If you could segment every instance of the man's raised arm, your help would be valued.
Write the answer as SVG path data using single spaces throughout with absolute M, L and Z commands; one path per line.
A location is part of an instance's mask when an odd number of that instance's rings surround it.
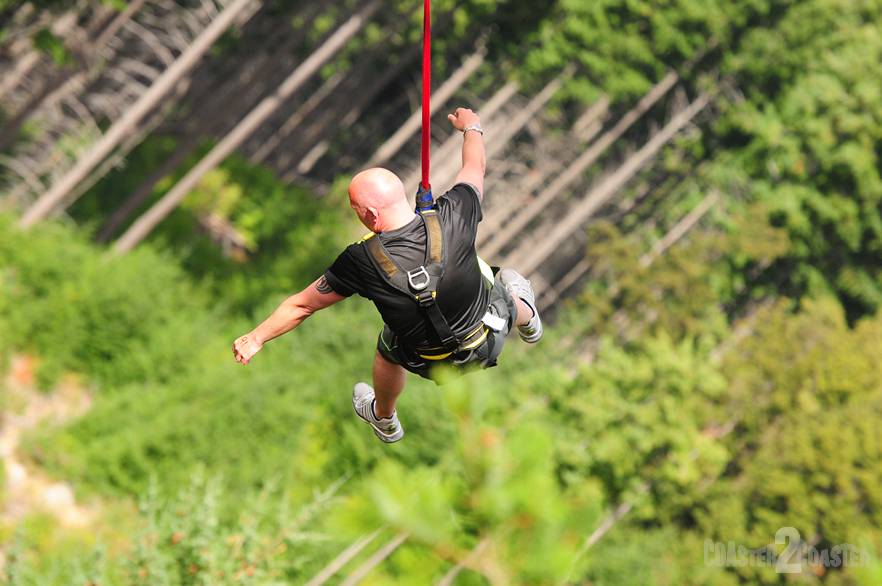
M 259 351 L 265 343 L 290 331 L 297 327 L 307 318 L 315 312 L 330 306 L 346 298 L 334 292 L 328 284 L 323 275 L 302 291 L 288 298 L 264 321 L 249 333 L 236 339 L 233 345 L 233 352 L 236 360 L 243 364 L 248 364 L 253 356 Z
M 456 178 L 455 183 L 468 183 L 477 188 L 479 199 L 482 199 L 486 161 L 485 150 L 483 140 L 483 129 L 481 128 L 479 115 L 467 108 L 458 108 L 454 114 L 448 115 L 448 119 L 456 129 L 463 132 L 462 167 Z

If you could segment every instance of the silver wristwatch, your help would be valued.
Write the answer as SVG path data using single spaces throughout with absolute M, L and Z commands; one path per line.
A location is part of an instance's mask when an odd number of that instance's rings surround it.
M 476 131 L 482 135 L 484 134 L 483 128 L 482 128 L 480 124 L 473 124 L 466 127 L 462 130 L 463 134 L 464 134 L 469 131 L 472 130 Z

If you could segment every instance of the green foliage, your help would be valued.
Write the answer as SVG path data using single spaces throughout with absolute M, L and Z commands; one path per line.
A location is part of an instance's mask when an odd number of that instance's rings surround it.
M 198 471 L 173 498 L 163 498 L 153 485 L 144 495 L 139 505 L 137 534 L 133 536 L 133 546 L 121 556 L 110 558 L 100 546 L 93 553 L 60 555 L 58 550 L 42 553 L 52 560 L 51 569 L 44 568 L 45 561 L 36 554 L 40 546 L 28 537 L 38 534 L 37 527 L 21 527 L 5 569 L 5 583 L 14 584 L 42 583 L 64 585 L 74 583 L 145 585 L 160 584 L 174 586 L 205 584 L 226 585 L 266 585 L 302 581 L 305 566 L 310 572 L 309 562 L 328 537 L 309 528 L 316 516 L 331 504 L 338 486 L 332 486 L 308 503 L 295 505 L 281 489 L 270 486 L 241 498 L 235 515 L 221 516 L 221 506 L 227 489 L 219 479 L 206 480 Z M 39 522 L 50 522 L 45 516 Z
M 686 341 L 676 345 L 664 335 L 657 339 L 648 339 L 629 352 L 604 343 L 593 367 L 585 369 L 580 377 L 554 397 L 554 413 L 562 417 L 562 427 L 593 438 L 587 447 L 574 435 L 561 444 L 561 465 L 569 482 L 577 482 L 586 476 L 600 479 L 605 485 L 607 494 L 618 500 L 636 489 L 635 481 L 651 473 L 657 484 L 655 488 L 667 507 L 678 499 L 677 492 L 725 464 L 727 455 L 719 446 L 703 437 L 707 404 L 715 401 L 725 392 L 725 380 L 709 362 L 709 348 Z M 654 518 L 664 516 L 665 512 L 649 509 L 645 513 Z
M 63 40 L 56 36 L 48 29 L 42 29 L 34 35 L 33 40 L 34 47 L 38 50 L 47 54 L 56 65 L 65 65 L 69 64 L 73 61 L 73 57 L 65 46 Z
M 8 324 L 8 332 L 17 349 L 35 352 L 41 357 L 41 379 L 48 388 L 63 370 L 87 371 L 99 382 L 117 384 L 132 380 L 163 381 L 186 368 L 186 359 L 177 349 L 182 345 L 198 346 L 213 316 L 205 313 L 203 318 L 184 322 L 179 319 L 180 315 L 202 305 L 202 295 L 185 280 L 184 273 L 162 256 L 145 250 L 124 259 L 97 254 L 81 236 L 75 236 L 69 228 L 54 226 L 26 236 L 14 227 L 12 218 L 0 217 L 0 264 L 9 296 L 0 306 L 0 320 Z
M 583 71 L 570 89 L 571 98 L 592 102 L 600 91 L 615 101 L 638 98 L 663 76 L 666 70 L 678 67 L 707 49 L 709 38 L 727 48 L 735 34 L 746 22 L 768 12 L 771 3 L 748 0 L 677 0 L 668 2 L 604 0 L 599 2 L 584 2 L 580 0 L 561 0 L 543 21 L 537 39 L 539 46 L 529 54 L 524 67 L 525 75 L 542 77 L 561 70 L 568 64 L 578 64 Z
M 876 539 L 875 520 L 860 512 L 874 505 L 876 476 L 862 464 L 876 459 L 872 420 L 858 414 L 874 408 L 882 377 L 871 349 L 878 347 L 882 320 L 865 322 L 852 332 L 835 303 L 824 301 L 792 317 L 785 307 L 761 319 L 762 329 L 739 347 L 721 369 L 712 362 L 709 343 L 681 334 L 678 342 L 661 330 L 623 347 L 603 341 L 593 364 L 572 379 L 538 361 L 527 372 L 519 354 L 507 351 L 506 366 L 457 381 L 440 392 L 420 383 L 399 404 L 410 435 L 400 446 L 381 446 L 351 414 L 345 390 L 366 371 L 376 326 L 358 304 L 340 305 L 265 350 L 247 370 L 229 362 L 225 326 L 208 328 L 205 349 L 180 348 L 190 366 L 165 383 L 135 382 L 100 396 L 92 412 L 62 432 L 45 432 L 29 440 L 29 454 L 55 471 L 103 494 L 151 495 L 140 524 L 143 534 L 122 580 L 118 554 L 108 569 L 90 565 L 91 554 L 69 554 L 63 575 L 77 575 L 72 564 L 111 576 L 105 583 L 125 583 L 161 574 L 168 583 L 190 583 L 193 567 L 225 572 L 238 503 L 275 477 L 289 490 L 266 499 L 272 509 L 287 499 L 305 503 L 314 489 L 344 475 L 352 477 L 342 503 L 319 524 L 342 544 L 382 525 L 411 535 L 408 546 L 378 571 L 390 580 L 435 580 L 482 542 L 481 574 L 508 583 L 558 583 L 568 575 L 607 584 L 647 581 L 664 584 L 662 576 L 680 576 L 674 583 L 724 584 L 726 570 L 704 567 L 698 553 L 705 538 L 765 544 L 782 524 L 792 523 L 805 533 L 821 532 L 824 544 Z M 46 261 L 39 248 L 64 241 L 66 254 L 100 255 L 65 229 L 46 225 L 31 234 L 36 246 L 13 264 L 22 275 L 64 280 L 70 274 Z M 578 556 L 580 546 L 611 505 L 633 501 L 635 511 L 609 547 Z M 162 504 L 199 469 L 225 474 L 227 490 L 197 488 L 177 504 Z M 313 570 L 335 553 L 305 541 L 295 560 L 282 555 L 282 566 Z M 661 554 L 673 531 L 685 539 L 678 557 Z M 263 556 L 254 566 L 255 584 L 278 569 Z M 179 548 L 173 535 L 179 530 L 205 546 Z M 805 428 L 803 421 L 824 411 L 830 426 Z M 736 420 L 738 433 L 721 439 L 715 431 Z M 768 581 L 766 570 L 753 568 L 742 575 Z M 203 309 L 191 308 L 177 319 L 190 322 Z M 653 562 L 637 556 L 642 547 L 661 557 Z M 822 458 L 842 448 L 852 460 Z M 254 539 L 262 553 L 279 541 Z M 258 522 L 254 536 L 278 535 Z M 823 513 L 834 500 L 842 518 Z M 335 369 L 326 368 L 327 356 L 335 356 Z M 787 467 L 778 465 L 786 448 Z M 95 270 L 116 270 L 107 262 Z M 151 489 L 150 477 L 163 479 Z
M 556 480 L 550 430 L 544 408 L 537 404 L 523 412 L 508 412 L 499 423 L 492 414 L 503 399 L 500 384 L 483 376 L 479 384 L 464 378 L 444 388 L 445 403 L 458 428 L 438 466 L 409 468 L 391 460 L 379 466 L 365 480 L 363 490 L 354 493 L 334 515 L 333 526 L 355 535 L 381 523 L 410 535 L 412 540 L 431 548 L 435 555 L 452 561 L 466 557 L 471 549 L 480 552 L 476 565 L 491 583 L 559 583 L 570 573 L 584 525 L 597 522 L 599 490 L 593 482 L 564 490 Z M 405 560 L 392 562 L 381 579 L 422 583 L 436 580 L 450 568 L 431 564 L 412 569 Z
M 200 280 L 236 310 L 254 311 L 254 299 L 294 291 L 313 280 L 333 261 L 335 253 L 345 241 L 354 239 L 357 232 L 346 205 L 345 187 L 337 184 L 326 197 L 319 198 L 305 189 L 284 184 L 267 168 L 254 165 L 234 154 L 220 166 L 206 175 L 175 212 L 152 234 L 150 240 L 180 261 L 186 271 Z M 106 220 L 106 212 L 121 205 L 122 198 L 134 191 L 177 146 L 175 140 L 160 137 L 147 140 L 130 154 L 126 166 L 107 175 L 84 198 L 83 204 L 77 206 L 77 218 L 87 223 Z M 159 182 L 146 206 L 155 202 L 186 174 L 213 145 L 207 144 L 197 149 L 177 171 Z M 244 242 L 244 247 L 226 255 L 208 233 L 205 226 L 210 220 L 226 227 Z
M 258 486 L 269 476 L 277 476 L 286 481 L 309 484 L 327 476 L 337 476 L 346 473 L 344 462 L 354 459 L 349 446 L 357 422 L 348 417 L 347 390 L 369 363 L 369 349 L 378 331 L 363 311 L 349 311 L 343 306 L 323 316 L 325 320 L 308 322 L 299 330 L 304 334 L 269 345 L 247 369 L 236 364 L 230 356 L 230 342 L 240 331 L 214 336 L 204 350 L 185 350 L 190 368 L 166 385 L 132 385 L 101 401 L 86 418 L 59 434 L 36 440 L 31 452 L 47 464 L 82 476 L 95 488 L 136 495 L 145 490 L 151 474 L 160 474 L 166 487 L 182 483 L 194 465 L 204 465 L 211 471 L 223 471 L 228 483 L 236 489 Z M 337 355 L 336 370 L 327 372 L 327 355 Z M 327 457 L 331 447 L 342 460 Z M 68 446 L 62 453 L 56 449 L 57 445 Z
M 754 548 L 769 543 L 780 527 L 793 526 L 819 550 L 848 542 L 871 551 L 879 546 L 878 492 L 882 470 L 876 422 L 882 403 L 882 372 L 874 355 L 882 334 L 882 317 L 860 322 L 854 330 L 848 328 L 842 309 L 830 298 L 806 303 L 803 311 L 795 316 L 783 305 L 762 314 L 755 337 L 745 340 L 724 366 L 731 380 L 725 409 L 737 423 L 739 432 L 727 441 L 734 456 L 725 473 L 708 489 L 700 504 L 689 512 L 703 533 L 719 540 L 734 540 Z M 738 572 L 752 583 L 778 584 L 778 576 L 769 568 L 746 568 Z
M 173 585 L 204 584 L 274 584 L 292 579 L 308 556 L 303 549 L 322 536 L 304 530 L 318 509 L 314 507 L 301 514 L 291 510 L 272 488 L 243 501 L 236 522 L 225 523 L 220 519 L 221 487 L 217 481 L 204 482 L 198 474 L 172 503 L 164 502 L 155 489 L 149 491 L 141 504 L 142 532 L 137 538 L 134 550 L 126 565 L 126 583 L 135 585 L 159 583 Z
M 771 269 L 792 295 L 830 291 L 843 298 L 850 318 L 875 312 L 882 302 L 882 276 L 875 260 L 882 245 L 882 225 L 878 203 L 882 185 L 879 172 L 879 138 L 882 133 L 881 89 L 872 80 L 879 76 L 882 53 L 882 7 L 876 2 L 819 0 L 798 3 L 773 27 L 759 27 L 746 34 L 741 50 L 728 60 L 728 67 L 747 99 L 727 106 L 718 124 L 720 141 L 726 148 L 715 157 L 718 166 L 740 169 L 754 199 L 766 203 L 771 225 L 786 229 L 794 247 Z M 780 56 L 770 67 L 768 55 Z
M 677 339 L 693 336 L 720 341 L 728 335 L 729 327 L 723 309 L 743 295 L 760 296 L 769 293 L 774 294 L 774 287 L 766 287 L 762 277 L 767 267 L 791 251 L 787 232 L 766 223 L 767 209 L 761 204 L 755 204 L 728 215 L 727 224 L 693 235 L 688 242 L 675 246 L 648 264 L 641 258 L 646 245 L 634 236 L 624 237 L 616 226 L 599 221 L 589 228 L 590 244 L 585 253 L 591 269 L 589 282 L 573 305 L 587 315 L 579 329 L 585 334 L 614 336 L 621 344 L 643 335 L 663 332 Z

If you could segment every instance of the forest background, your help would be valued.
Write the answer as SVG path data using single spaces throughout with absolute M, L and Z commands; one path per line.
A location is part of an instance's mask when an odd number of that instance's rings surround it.
M 390 0 L 317 2 L 237 0 L 0 1 L 0 456 L 0 581 L 16 584 L 318 584 L 331 563 L 336 583 L 682 585 L 790 584 L 875 585 L 882 583 L 882 315 L 882 180 L 882 0 L 435 0 L 433 186 L 443 193 L 456 172 L 460 139 L 445 122 L 446 112 L 462 104 L 482 114 L 489 154 L 487 194 L 478 250 L 491 264 L 518 267 L 534 281 L 548 326 L 545 339 L 533 349 L 511 338 L 499 367 L 438 386 L 412 378 L 398 408 L 408 434 L 400 445 L 381 445 L 350 410 L 350 386 L 368 375 L 380 319 L 367 301 L 351 299 L 307 321 L 298 331 L 268 345 L 247 369 L 233 362 L 229 344 L 289 294 L 311 282 L 360 231 L 344 196 L 349 176 L 369 164 L 384 164 L 417 187 L 421 3 Z M 728 543 L 751 551 L 757 563 L 716 555 Z

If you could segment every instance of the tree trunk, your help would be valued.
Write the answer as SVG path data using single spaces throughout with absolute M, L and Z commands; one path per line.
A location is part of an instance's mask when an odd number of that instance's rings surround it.
M 298 65 L 298 51 L 303 38 L 292 34 L 287 19 L 276 19 L 280 21 L 279 38 L 276 42 L 269 38 L 263 45 L 265 49 L 257 57 L 249 60 L 245 55 L 245 74 L 240 76 L 242 69 L 234 67 L 231 71 L 232 84 L 228 78 L 220 78 L 220 87 L 212 89 L 205 98 L 190 101 L 200 113 L 211 112 L 206 118 L 205 133 L 213 133 L 226 126 L 231 112 L 247 112 L 257 104 L 279 84 L 284 77 L 284 72 Z M 209 109 L 203 109 L 203 105 L 209 105 Z
M 517 263 L 518 268 L 523 274 L 530 275 L 576 230 L 605 202 L 622 187 L 657 154 L 660 149 L 670 140 L 708 104 L 709 100 L 708 95 L 701 95 L 693 101 L 687 109 L 674 116 L 670 122 L 638 151 L 624 162 L 618 169 L 585 195 L 582 201 L 575 205 L 560 222 L 555 223 L 555 230 L 530 248 Z
M 418 57 L 419 53 L 415 51 L 405 50 L 402 57 L 392 65 L 388 60 L 388 53 L 395 48 L 386 45 L 372 47 L 373 51 L 364 51 L 344 75 L 340 88 L 334 95 L 330 104 L 324 104 L 321 113 L 311 118 L 294 139 L 286 141 L 292 132 L 279 132 L 281 152 L 273 161 L 273 166 L 285 182 L 292 182 L 299 174 L 308 172 L 329 147 L 330 143 L 329 137 L 335 134 L 341 128 L 355 123 L 368 103 L 398 74 Z M 399 33 L 406 37 L 401 28 L 409 19 L 403 18 L 396 22 L 393 28 L 387 31 L 390 36 Z M 340 112 L 346 111 L 344 118 L 340 119 Z M 377 69 L 383 73 L 377 78 Z M 440 22 L 434 26 L 439 29 Z
M 443 107 L 452 96 L 470 77 L 483 63 L 486 56 L 486 50 L 482 45 L 432 94 L 430 110 L 434 115 L 439 108 Z M 395 156 L 409 139 L 421 128 L 421 111 L 416 109 L 399 129 L 377 149 L 367 164 L 370 167 L 382 165 Z
M 356 124 L 365 110 L 379 93 L 407 67 L 414 62 L 417 56 L 417 52 L 407 52 L 403 58 L 393 65 L 386 68 L 381 76 L 373 80 L 366 90 L 362 85 L 354 100 L 350 101 L 349 110 L 341 120 L 335 121 L 335 128 L 349 128 Z M 323 134 L 328 137 L 322 140 L 310 149 L 297 166 L 297 174 L 304 175 L 309 173 L 317 162 L 324 156 L 330 146 L 332 134 L 329 127 L 325 127 Z M 312 138 L 307 138 L 307 142 L 311 142 Z
M 565 277 L 557 282 L 554 286 L 542 292 L 540 304 L 547 308 L 555 303 L 575 282 L 589 271 L 591 266 L 587 259 L 583 259 L 567 273 Z M 641 264 L 646 269 L 665 253 L 674 242 L 673 238 L 681 238 L 686 232 L 676 227 L 668 232 L 662 240 L 668 243 L 668 247 L 660 251 L 658 255 L 649 257 L 649 253 L 642 255 Z M 624 331 L 625 327 L 632 325 L 623 309 L 618 309 L 610 319 L 620 331 Z M 691 213 L 678 222 L 678 226 L 689 223 L 687 230 L 692 228 L 700 217 L 696 217 L 697 214 Z M 569 351 L 574 348 L 575 336 L 568 336 L 561 345 L 564 350 Z M 591 348 L 596 349 L 599 341 L 595 338 L 588 341 L 583 347 L 587 353 L 593 352 Z M 608 298 L 614 298 L 620 291 L 618 285 L 613 285 L 607 293 Z M 635 201 L 641 199 L 643 195 L 630 198 L 629 206 L 635 205 Z M 697 209 L 705 206 L 707 200 L 703 200 Z M 636 332 L 641 324 L 637 324 L 637 328 L 631 328 Z M 640 229 L 645 229 L 645 223 L 640 225 Z M 631 338 L 636 337 L 639 333 L 634 333 Z M 625 334 L 619 334 L 624 340 Z M 646 193 L 651 190 L 647 186 Z M 709 206 L 705 212 L 713 206 Z M 695 218 L 694 222 L 691 218 Z
M 296 55 L 305 36 L 292 35 L 290 18 L 265 15 L 257 19 L 255 29 L 243 33 L 249 42 L 223 62 L 223 71 L 208 72 L 206 81 L 194 85 L 194 90 L 185 100 L 186 104 L 197 109 L 201 115 L 204 111 L 203 106 L 210 103 L 212 115 L 220 109 L 220 116 L 229 116 L 230 109 L 237 111 L 249 109 L 278 84 L 277 75 L 297 63 Z M 313 2 L 300 7 L 291 18 L 302 20 L 302 28 L 307 31 L 324 8 L 323 3 Z M 265 20 L 269 20 L 272 26 L 265 28 L 261 27 Z
M 272 165 L 284 182 L 288 180 L 288 175 L 296 173 L 291 167 L 304 157 L 310 149 L 312 145 L 338 128 L 342 126 L 341 113 L 346 111 L 362 100 L 363 89 L 376 77 L 376 62 L 372 60 L 376 54 L 365 52 L 347 71 L 343 72 L 339 86 L 321 104 L 321 108 L 313 115 L 304 120 L 304 124 L 297 127 L 298 133 L 292 137 L 294 128 L 290 127 L 284 133 L 280 130 L 274 133 L 279 142 L 275 149 L 277 154 L 272 160 Z M 383 52 L 382 47 L 376 52 Z
M 4 8 L 0 11 L 0 28 L 6 28 L 9 23 L 13 20 L 21 20 L 26 14 L 32 11 L 32 6 L 28 5 L 27 0 L 14 0 L 7 3 Z
M 238 14 L 246 9 L 252 0 L 234 0 L 215 20 L 207 26 L 188 48 L 125 113 L 122 118 L 115 122 L 95 145 L 57 182 L 27 210 L 21 220 L 22 227 L 28 227 L 48 216 L 56 207 L 64 202 L 65 198 L 129 133 L 136 129 L 139 123 L 174 87 L 196 64 L 220 36 L 232 23 Z
M 520 195 L 514 203 L 504 202 L 490 209 L 482 223 L 487 228 L 479 231 L 476 244 L 479 248 L 483 247 L 487 240 L 502 226 L 507 223 L 510 216 L 528 205 L 534 191 L 552 174 L 558 174 L 561 170 L 561 165 L 556 161 L 551 164 L 546 164 L 539 170 L 533 171 L 518 188 Z M 600 119 L 606 115 L 609 104 L 607 98 L 601 98 L 590 107 L 574 126 L 571 133 L 580 145 L 589 144 L 603 127 Z
M 70 92 L 84 82 L 94 68 L 96 55 L 119 30 L 145 4 L 146 0 L 135 0 L 127 6 L 126 10 L 117 15 L 109 25 L 103 30 L 95 41 L 83 51 L 79 61 L 80 65 L 78 69 L 66 68 L 59 72 L 14 115 L 5 123 L 0 131 L 0 152 L 9 146 L 19 135 L 22 125 L 40 106 L 47 102 L 54 102 Z
M 131 216 L 136 210 L 148 200 L 156 184 L 179 167 L 196 148 L 199 143 L 199 135 L 194 133 L 184 138 L 169 157 L 164 160 L 126 199 L 115 211 L 96 235 L 96 242 L 106 243 L 118 232 L 120 228 Z
M 524 208 L 483 246 L 483 254 L 490 256 L 497 254 L 555 199 L 562 192 L 580 178 L 587 168 L 591 165 L 647 111 L 673 87 L 678 78 L 676 73 L 672 72 L 667 75 L 642 98 L 635 107 L 619 120 L 617 124 L 594 143 L 567 168 L 559 177 Z
M 129 135 L 114 152 L 101 163 L 84 181 L 80 182 L 70 196 L 75 199 L 79 198 L 95 185 L 98 181 L 113 169 L 117 167 L 128 154 L 149 135 L 156 130 L 186 90 L 181 88 L 180 84 L 172 98 L 167 100 L 168 104 L 164 108 L 160 108 L 147 117 L 146 122 L 139 124 L 138 128 Z
M 252 162 L 259 164 L 265 163 L 268 156 L 307 119 L 324 100 L 337 89 L 345 77 L 344 72 L 337 72 L 325 81 L 319 89 L 311 95 L 301 106 L 296 109 L 280 128 L 267 139 L 251 157 Z
M 475 547 L 471 550 L 458 562 L 437 582 L 436 586 L 453 586 L 457 578 L 463 569 L 475 567 L 477 561 L 485 549 L 489 546 L 490 542 L 489 538 L 483 537 Z
M 341 26 L 284 81 L 275 92 L 263 100 L 158 202 L 132 225 L 115 244 L 116 252 L 129 251 L 148 235 L 158 223 L 174 210 L 188 193 L 195 187 L 205 174 L 217 166 L 240 145 L 325 63 L 339 51 L 350 38 L 360 31 L 366 22 L 382 5 L 381 0 L 371 0 Z
M 484 118 L 485 124 L 491 121 L 493 116 L 517 93 L 520 87 L 516 82 L 510 81 L 501 88 L 485 103 L 481 106 L 478 113 Z M 461 138 L 457 132 L 450 135 L 440 147 L 433 151 L 433 160 L 446 160 L 457 155 L 457 151 L 461 148 Z M 413 186 L 414 192 L 420 179 L 420 170 L 417 166 L 406 178 L 404 182 L 405 186 Z
M 714 191 L 705 196 L 701 202 L 691 211 L 685 216 L 655 244 L 651 250 L 640 258 L 640 265 L 645 268 L 651 265 L 658 257 L 662 255 L 672 246 L 690 231 L 701 219 L 719 200 L 719 194 Z
M 585 143 L 593 139 L 597 132 L 596 128 L 601 118 L 605 117 L 609 109 L 609 100 L 606 96 L 602 96 L 579 117 L 573 125 L 570 133 L 581 143 Z
M 505 150 L 512 139 L 522 131 L 526 126 L 550 100 L 574 71 L 574 67 L 569 67 L 551 81 L 514 116 L 506 119 L 503 123 L 489 125 L 489 130 L 486 151 L 486 158 L 488 162 Z M 439 185 L 445 186 L 451 184 L 461 167 L 461 158 L 452 156 L 440 160 L 440 167 L 435 173 L 435 179 Z
M 172 154 L 157 167 L 126 199 L 105 223 L 96 236 L 96 242 L 107 243 L 139 207 L 148 200 L 156 184 L 180 166 L 195 150 L 205 136 L 212 136 L 216 132 L 220 132 L 218 124 L 229 116 L 231 110 L 239 110 L 230 105 L 234 96 L 242 91 L 243 87 L 253 84 L 255 80 L 268 73 L 269 68 L 278 66 L 269 58 L 250 62 L 240 57 L 231 71 L 247 66 L 248 72 L 236 79 L 234 83 L 229 82 L 217 84 L 209 81 L 204 89 L 186 99 L 190 103 L 200 105 L 199 115 L 193 127 L 184 129 L 184 135 Z M 284 19 L 275 19 L 277 24 L 269 31 L 264 31 L 260 36 L 267 38 L 260 46 L 273 48 L 285 52 L 291 50 L 294 40 L 290 34 L 288 22 Z M 314 16 L 309 10 L 306 16 Z
M 0 100 L 2 100 L 7 93 L 15 88 L 31 71 L 40 62 L 42 55 L 38 50 L 32 48 L 18 58 L 12 72 L 4 74 L 0 80 Z M 74 9 L 67 12 L 55 19 L 51 27 L 51 32 L 57 36 L 63 36 L 75 26 L 77 21 L 77 13 Z

